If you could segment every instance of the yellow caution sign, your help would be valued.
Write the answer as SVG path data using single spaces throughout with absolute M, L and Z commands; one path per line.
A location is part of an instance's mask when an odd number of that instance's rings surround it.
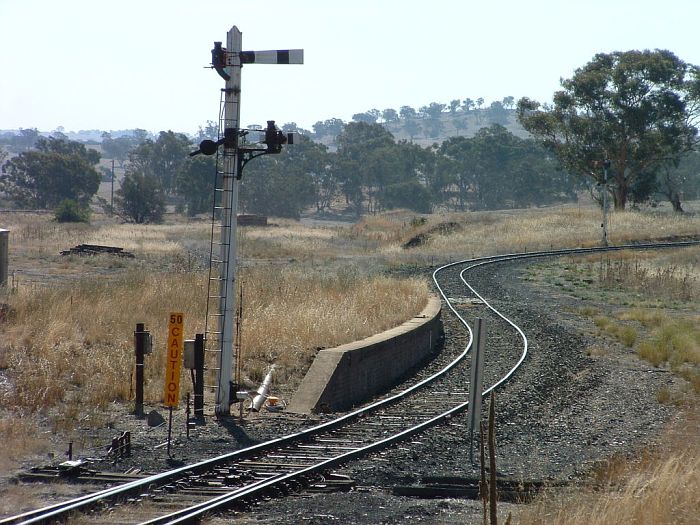
M 168 342 L 165 379 L 164 392 L 164 405 L 170 407 L 177 408 L 179 400 L 180 374 L 183 356 L 183 330 L 184 318 L 183 313 L 171 313 L 169 317 L 168 336 Z

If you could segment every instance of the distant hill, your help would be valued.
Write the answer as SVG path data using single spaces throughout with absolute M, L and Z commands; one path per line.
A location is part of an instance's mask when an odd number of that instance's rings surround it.
M 438 118 L 428 118 L 420 115 L 410 119 L 401 119 L 391 122 L 378 122 L 391 132 L 397 141 L 406 140 L 425 147 L 436 143 L 440 144 L 449 137 L 459 136 L 472 137 L 481 129 L 498 122 L 515 135 L 526 139 L 529 135 L 516 120 L 515 110 L 505 108 L 498 112 L 485 108 L 466 111 L 461 109 L 454 112 L 442 112 Z M 61 129 L 51 132 L 39 131 L 40 136 L 56 136 L 59 132 L 69 139 L 95 145 L 99 144 L 102 140 L 103 130 L 81 130 L 77 132 L 67 132 Z M 12 139 L 20 134 L 20 130 L 0 130 L 0 145 L 10 145 Z M 311 134 L 311 139 L 333 147 L 335 136 Z M 136 130 L 112 130 L 110 133 L 113 139 L 122 136 L 131 136 Z M 149 133 L 147 137 L 152 138 L 158 136 Z
M 495 123 L 499 123 L 515 135 L 521 138 L 526 138 L 531 135 L 517 122 L 515 110 L 505 110 L 506 114 L 501 119 L 495 119 L 490 116 L 488 110 L 473 110 L 468 112 L 458 111 L 453 114 L 444 112 L 439 120 L 440 125 L 435 126 L 431 119 L 419 118 L 413 120 L 420 126 L 420 132 L 411 137 L 407 130 L 406 121 L 402 120 L 383 124 L 387 130 L 391 132 L 397 140 L 406 139 L 425 146 L 435 143 L 440 143 L 450 137 L 458 136 L 473 137 L 480 129 L 490 126 Z
M 531 136 L 517 121 L 514 109 L 504 109 L 502 113 L 494 114 L 487 109 L 474 109 L 470 111 L 443 112 L 438 119 L 419 117 L 408 119 L 401 119 L 391 122 L 377 122 L 390 131 L 397 141 L 406 140 L 425 147 L 435 144 L 439 144 L 448 138 L 456 136 L 473 137 L 480 129 L 488 127 L 495 123 L 503 125 L 508 131 L 521 138 L 527 138 Z M 329 135 L 319 136 L 314 135 L 310 138 L 332 147 L 335 137 Z

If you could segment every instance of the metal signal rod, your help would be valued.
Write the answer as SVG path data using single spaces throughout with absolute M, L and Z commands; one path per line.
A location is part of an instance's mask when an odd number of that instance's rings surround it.
M 249 51 L 242 52 L 242 33 L 234 25 L 227 34 L 227 48 L 223 50 L 220 43 L 215 43 L 215 49 L 212 55 L 214 67 L 226 82 L 224 104 L 224 139 L 223 192 L 223 210 L 221 234 L 221 259 L 220 282 L 219 319 L 220 345 L 219 372 L 215 410 L 217 415 L 230 415 L 230 387 L 232 376 L 234 336 L 234 323 L 236 308 L 235 286 L 237 247 L 236 243 L 237 223 L 239 152 L 238 144 L 239 135 L 241 82 L 241 71 L 243 63 L 290 64 L 303 64 L 303 50 Z M 223 65 L 217 58 L 223 54 Z

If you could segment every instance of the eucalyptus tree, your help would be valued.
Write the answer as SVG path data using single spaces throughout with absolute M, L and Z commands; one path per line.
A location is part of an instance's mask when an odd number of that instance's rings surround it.
M 115 196 L 115 213 L 125 221 L 138 224 L 155 223 L 161 223 L 165 212 L 165 196 L 159 180 L 136 169 L 132 166 L 127 167 L 125 176 Z
M 312 175 L 301 166 L 289 163 L 285 158 L 288 154 L 288 148 L 278 155 L 266 155 L 250 163 L 245 169 L 240 190 L 240 201 L 241 209 L 247 212 L 264 214 L 280 217 L 299 218 L 303 210 L 314 203 L 315 199 Z
M 417 117 L 417 113 L 415 109 L 414 108 L 410 106 L 405 105 L 400 107 L 399 114 L 402 119 L 407 120 L 415 119 Z
M 351 122 L 346 125 L 341 133 L 337 136 L 336 141 L 338 146 L 335 164 L 335 170 L 339 179 L 342 191 L 348 202 L 353 204 L 357 213 L 361 212 L 364 200 L 364 189 L 373 184 L 378 172 L 369 168 L 369 160 L 377 158 L 373 153 L 378 150 L 384 150 L 394 145 L 394 136 L 380 124 L 372 124 L 364 122 Z
M 338 181 L 330 168 L 330 160 L 327 145 L 310 140 L 307 135 L 299 135 L 294 144 L 285 147 L 282 154 L 275 157 L 281 167 L 281 171 L 286 173 L 288 177 L 296 176 L 303 179 L 303 183 L 295 186 L 297 193 L 293 196 L 297 199 L 295 215 L 298 215 L 304 207 L 314 202 L 318 212 L 329 208 L 339 189 Z
M 357 113 L 352 115 L 352 119 L 354 122 L 377 123 L 377 116 L 372 113 L 368 111 L 368 112 Z
M 547 108 L 525 97 L 518 102 L 517 113 L 519 122 L 545 147 L 554 152 L 567 170 L 602 183 L 606 173 L 615 208 L 624 209 L 633 188 L 642 188 L 644 180 L 669 163 L 676 163 L 698 143 L 696 121 L 700 115 L 700 69 L 679 59 L 672 52 L 664 50 L 598 53 L 589 63 L 576 70 L 572 78 L 561 81 L 562 89 L 554 94 L 552 107 Z M 610 160 L 610 169 L 603 169 L 604 160 Z M 652 191 L 653 185 L 648 185 L 647 191 Z
M 189 138 L 183 134 L 170 131 L 161 131 L 156 140 L 146 139 L 133 149 L 129 155 L 129 161 L 126 167 L 127 171 L 138 172 L 147 177 L 155 178 L 164 192 L 172 195 L 176 189 L 176 180 L 177 174 L 183 166 L 192 148 Z
M 476 180 L 476 160 L 475 144 L 471 139 L 461 136 L 455 136 L 443 141 L 437 150 L 438 157 L 436 163 L 436 175 L 433 186 L 434 194 L 442 191 L 443 195 L 450 186 L 456 188 L 455 197 L 456 201 L 455 206 L 458 210 L 465 210 L 469 199 L 469 193 Z
M 188 216 L 194 216 L 198 214 L 212 211 L 215 192 L 216 166 L 216 160 L 214 156 L 198 155 L 194 157 L 188 157 L 176 175 L 175 184 L 177 193 L 181 198 Z
M 399 115 L 396 110 L 391 108 L 388 108 L 383 110 L 381 115 L 383 120 L 386 122 L 395 122 L 399 120 Z
M 690 200 L 700 198 L 700 150 L 697 149 L 682 158 L 678 164 L 670 164 L 662 167 L 657 174 L 656 191 L 668 200 L 675 212 L 683 212 L 682 199 Z
M 389 154 L 393 156 L 393 172 L 389 174 L 381 190 L 378 194 L 378 201 L 384 209 L 400 208 L 407 208 L 420 213 L 430 213 L 435 199 L 431 186 L 435 165 L 435 155 L 432 148 L 425 148 L 407 141 L 403 140 L 395 144 L 391 149 Z
M 410 119 L 405 121 L 403 125 L 403 130 L 410 138 L 412 140 L 420 133 L 421 127 L 419 123 L 414 119 Z
M 489 122 L 492 124 L 506 125 L 509 121 L 509 112 L 505 108 L 502 102 L 494 101 L 490 105 L 486 111 Z
M 575 199 L 576 184 L 567 173 L 557 169 L 557 162 L 531 139 L 525 140 L 514 135 L 500 125 L 493 125 L 478 131 L 474 137 L 452 137 L 443 142 L 437 149 L 436 167 L 432 185 L 436 194 L 440 192 L 448 198 L 447 188 L 455 188 L 455 205 L 457 209 L 464 209 L 468 206 L 473 209 L 494 209 L 509 206 L 523 206 Z
M 513 108 L 515 104 L 515 100 L 513 96 L 505 96 L 501 102 L 503 106 L 507 109 L 511 109 Z
M 203 126 L 199 126 L 198 129 L 196 138 L 198 143 L 204 140 L 218 140 L 219 130 L 219 125 L 216 121 L 208 120 Z
M 35 147 L 36 142 L 41 136 L 37 128 L 27 128 L 25 129 L 20 129 L 19 134 L 14 136 L 12 141 L 15 151 L 27 151 Z
M 122 169 L 124 167 L 124 163 L 128 160 L 129 154 L 138 144 L 137 140 L 132 136 L 124 135 L 114 138 L 110 132 L 103 132 L 101 146 L 105 158 L 114 159 Z
M 335 137 L 340 133 L 345 125 L 345 123 L 342 119 L 336 118 L 332 118 L 324 121 L 319 121 L 315 123 L 312 127 L 315 135 L 318 137 L 330 136 Z
M 82 143 L 61 138 L 49 137 L 39 137 L 35 143 L 35 149 L 24 151 L 6 161 L 2 166 L 2 177 L 0 177 L 0 190 L 18 205 L 36 208 L 53 208 L 66 199 L 75 201 L 85 207 L 98 190 L 101 177 L 96 168 L 101 156 L 96 150 L 87 148 Z
M 428 119 L 439 119 L 446 106 L 445 104 L 434 102 L 432 102 L 428 105 L 420 108 L 419 113 Z

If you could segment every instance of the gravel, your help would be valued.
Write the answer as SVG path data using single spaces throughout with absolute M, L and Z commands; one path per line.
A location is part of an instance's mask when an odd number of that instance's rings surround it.
M 524 266 L 521 262 L 491 265 L 470 273 L 469 281 L 492 305 L 515 321 L 527 334 L 531 346 L 525 365 L 496 395 L 498 473 L 528 480 L 545 480 L 553 484 L 577 482 L 598 463 L 613 456 L 632 456 L 654 443 L 663 428 L 674 416 L 673 408 L 657 402 L 656 392 L 676 381 L 674 377 L 638 359 L 632 350 L 606 340 L 599 340 L 592 323 L 570 312 L 585 305 L 579 299 L 540 288 L 524 280 Z M 391 490 L 394 486 L 418 483 L 423 476 L 440 475 L 475 477 L 479 473 L 470 464 L 464 417 L 456 417 L 451 423 L 436 428 L 405 444 L 353 463 L 337 471 L 353 477 L 359 489 L 349 494 L 328 494 L 273 500 L 260 504 L 249 514 L 240 516 L 235 522 L 282 524 L 305 523 L 482 523 L 481 505 L 477 501 L 462 499 L 419 499 L 393 496 Z M 585 350 L 593 344 L 608 346 L 609 352 L 601 356 L 587 356 Z M 445 312 L 444 318 L 447 333 L 458 330 Z M 504 520 L 513 505 L 501 504 L 499 508 Z
M 571 312 L 585 305 L 582 301 L 524 280 L 524 262 L 489 265 L 470 273 L 469 282 L 495 307 L 514 320 L 526 333 L 531 347 L 523 368 L 496 393 L 498 473 L 522 479 L 571 484 L 590 472 L 597 463 L 613 456 L 631 456 L 654 443 L 664 426 L 674 417 L 674 408 L 657 402 L 656 394 L 661 387 L 669 387 L 678 379 L 636 358 L 632 350 L 598 337 L 593 323 Z M 410 444 L 402 444 L 336 470 L 353 478 L 358 486 L 351 493 L 303 494 L 261 502 L 248 512 L 225 517 L 226 523 L 289 524 L 356 523 L 360 524 L 439 523 L 481 523 L 481 503 L 465 499 L 420 499 L 395 496 L 390 492 L 395 485 L 418 484 L 424 475 L 477 476 L 477 469 L 470 464 L 464 415 L 414 438 Z M 176 412 L 172 459 L 168 459 L 163 445 L 166 427 L 153 430 L 115 406 L 115 431 L 131 430 L 134 447 L 132 456 L 121 460 L 115 465 L 104 463 L 94 466 L 98 469 L 124 471 L 132 466 L 150 472 L 220 454 L 312 425 L 330 416 L 301 417 L 283 413 L 255 415 L 242 424 L 232 422 L 224 425 L 210 418 L 206 424 L 197 427 L 188 441 L 184 433 L 184 415 Z M 462 330 L 445 308 L 446 350 L 463 342 Z M 599 356 L 587 356 L 586 349 L 594 344 L 607 347 L 609 351 Z M 447 290 L 448 296 L 465 296 L 464 290 Z M 513 506 L 501 503 L 500 510 L 505 516 Z M 223 522 L 224 517 L 209 519 L 211 523 Z M 464 308 L 469 322 L 469 307 Z

